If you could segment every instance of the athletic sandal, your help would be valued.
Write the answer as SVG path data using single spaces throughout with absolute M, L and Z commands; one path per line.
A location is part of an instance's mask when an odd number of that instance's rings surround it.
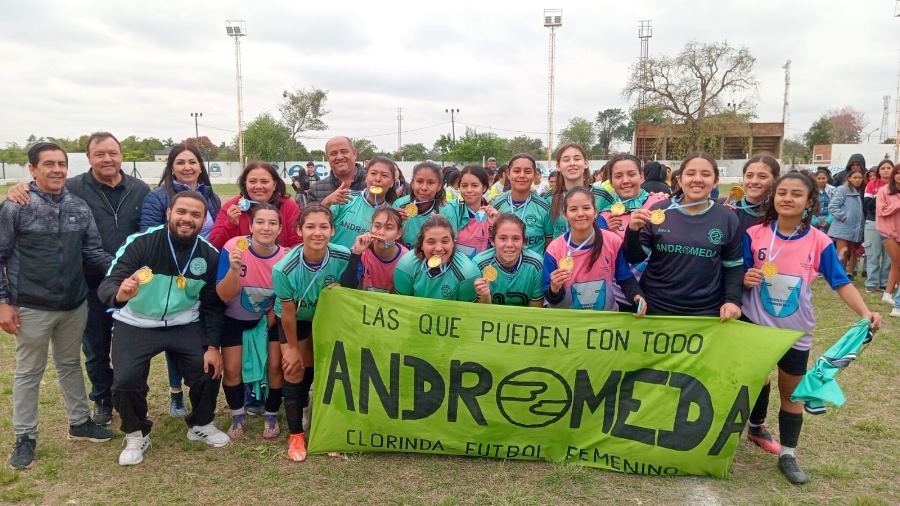
M 779 469 L 792 484 L 799 485 L 806 483 L 808 481 L 808 477 L 804 471 L 800 467 L 794 455 L 783 455 L 779 457 Z
M 768 431 L 764 424 L 756 427 L 750 426 L 748 428 L 747 438 L 761 448 L 767 452 L 775 455 L 779 455 L 781 450 L 781 446 Z
M 247 423 L 246 416 L 244 413 L 239 415 L 233 415 L 231 425 L 227 432 L 228 437 L 233 441 L 239 439 L 244 435 L 246 423 Z
M 280 428 L 278 422 L 277 415 L 263 415 L 264 422 L 263 425 L 263 432 L 262 437 L 269 440 L 278 438 L 280 434 Z
M 306 444 L 304 438 L 304 433 L 298 434 L 291 434 L 288 443 L 288 450 L 287 454 L 290 459 L 296 462 L 302 462 L 306 460 L 307 454 Z

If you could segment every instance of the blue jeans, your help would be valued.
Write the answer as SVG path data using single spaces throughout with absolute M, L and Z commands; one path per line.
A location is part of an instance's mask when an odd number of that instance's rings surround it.
M 865 251 L 866 259 L 865 263 L 867 276 L 865 283 L 866 288 L 875 289 L 886 286 L 891 266 L 891 260 L 883 245 L 884 239 L 878 232 L 874 221 L 866 220 L 864 228 L 864 240 L 863 244 Z
M 181 389 L 182 385 L 183 375 L 178 371 L 176 359 L 171 352 L 167 351 L 166 350 L 165 355 L 167 363 L 167 367 L 169 383 L 169 386 L 174 389 Z

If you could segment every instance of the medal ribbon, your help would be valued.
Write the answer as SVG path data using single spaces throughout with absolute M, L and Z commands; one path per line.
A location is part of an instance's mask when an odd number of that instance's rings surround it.
M 772 249 L 774 245 L 775 239 L 778 234 L 777 221 L 773 224 L 772 231 L 772 236 L 767 254 L 767 261 L 774 263 L 775 260 L 789 240 L 800 230 L 801 226 L 799 225 L 796 227 L 794 229 L 785 241 L 785 244 L 782 244 L 778 251 L 773 253 Z
M 512 193 L 510 193 L 507 198 L 508 204 L 509 202 L 511 212 L 518 217 L 518 211 L 526 209 L 531 200 L 531 193 L 528 197 L 518 208 L 514 205 L 512 198 Z
M 302 302 L 317 279 L 319 275 L 328 261 L 330 256 L 328 251 L 326 247 L 325 255 L 317 270 L 314 276 L 307 286 L 301 297 L 299 298 L 297 302 Z M 301 260 L 306 268 L 313 270 L 309 263 L 307 263 L 301 252 Z
M 708 199 L 695 202 L 688 204 L 677 204 L 682 200 L 675 200 L 673 199 L 672 203 L 666 208 L 662 210 L 664 211 L 673 210 L 690 207 L 696 206 L 702 204 L 708 204 L 709 200 Z
M 184 277 L 193 256 L 195 252 L 197 245 L 199 241 L 199 235 L 195 238 L 193 246 L 186 262 L 183 269 L 178 266 L 177 258 L 171 238 L 171 232 L 167 232 L 167 237 L 168 243 L 174 264 L 175 263 L 176 268 L 176 272 L 178 272 L 180 277 Z
M 588 237 L 580 244 L 573 250 L 569 245 L 570 241 L 571 233 L 568 233 L 566 237 L 566 247 L 568 252 L 567 256 L 571 257 L 580 250 L 584 249 L 585 245 L 593 241 L 596 232 L 592 231 L 589 237 Z

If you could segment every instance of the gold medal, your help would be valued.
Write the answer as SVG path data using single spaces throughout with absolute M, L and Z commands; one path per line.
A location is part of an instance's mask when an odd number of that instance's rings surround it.
M 660 209 L 656 209 L 651 212 L 650 221 L 653 225 L 659 225 L 665 222 L 666 216 L 664 211 Z
M 573 257 L 571 255 L 567 255 L 559 261 L 558 266 L 564 270 L 571 271 L 574 267 L 575 262 Z
M 369 188 L 369 192 L 373 195 L 379 195 L 383 193 L 383 188 L 377 186 L 373 186 Z
M 626 213 L 626 206 L 621 202 L 617 202 L 612 205 L 611 209 L 610 209 L 612 216 L 620 216 Z
M 427 261 L 427 265 L 428 267 L 433 269 L 439 267 L 441 264 L 441 259 L 440 257 L 435 255 L 436 256 L 431 256 Z
M 745 194 L 744 189 L 740 186 L 733 186 L 730 191 L 729 196 L 732 201 L 739 201 L 743 198 Z
M 498 275 L 497 269 L 490 265 L 489 265 L 484 268 L 482 273 L 484 278 L 489 282 L 493 282 L 497 279 Z
M 183 275 L 178 275 L 176 279 L 176 285 L 179 289 L 184 290 L 187 286 L 187 278 Z
M 766 278 L 772 278 L 778 275 L 778 269 L 777 265 L 770 261 L 765 261 L 761 267 L 761 271 Z
M 246 237 L 241 237 L 236 241 L 235 246 L 236 250 L 242 252 L 243 252 L 247 251 L 250 245 L 250 243 Z
M 138 279 L 140 284 L 143 285 L 148 283 L 152 280 L 153 276 L 152 270 L 148 267 L 143 267 L 135 273 Z
M 418 206 L 414 203 L 410 203 L 404 207 L 407 217 L 412 218 L 410 217 L 415 217 L 418 213 Z

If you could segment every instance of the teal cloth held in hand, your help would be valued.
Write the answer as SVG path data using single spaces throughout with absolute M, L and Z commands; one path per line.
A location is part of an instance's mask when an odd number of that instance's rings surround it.
M 835 378 L 839 371 L 847 366 L 856 359 L 861 348 L 872 340 L 872 334 L 869 329 L 870 320 L 864 319 L 859 321 L 850 329 L 816 361 L 815 365 L 805 375 L 791 396 L 791 402 L 804 402 L 804 409 L 811 414 L 821 414 L 826 412 L 825 402 L 827 402 L 841 408 L 847 400 Z
M 268 318 L 264 315 L 255 327 L 243 332 L 242 365 L 242 374 L 243 382 L 250 387 L 256 399 L 263 399 L 262 392 L 268 388 L 267 377 L 268 343 Z

